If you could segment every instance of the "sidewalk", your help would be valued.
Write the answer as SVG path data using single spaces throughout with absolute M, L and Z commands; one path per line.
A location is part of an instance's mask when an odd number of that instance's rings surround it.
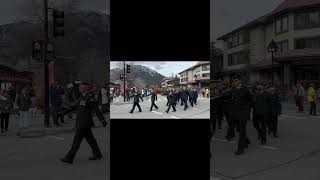
M 3 134 L 0 134 L 0 137 L 10 136 L 18 136 L 22 138 L 37 137 L 39 137 L 47 135 L 54 135 L 62 133 L 70 133 L 74 131 L 75 122 L 76 121 L 72 119 L 68 119 L 66 116 L 64 120 L 66 122 L 60 124 L 64 127 L 57 127 L 53 126 L 52 119 L 53 118 L 50 118 L 50 122 L 51 128 L 48 128 L 44 127 L 44 115 L 42 114 L 38 114 L 40 115 L 33 116 L 30 114 L 29 124 L 29 128 L 25 129 L 20 129 L 19 126 L 19 120 L 17 115 L 12 115 L 10 116 L 8 132 Z M 95 124 L 98 125 L 98 123 Z M 101 126 L 96 126 L 99 127 Z

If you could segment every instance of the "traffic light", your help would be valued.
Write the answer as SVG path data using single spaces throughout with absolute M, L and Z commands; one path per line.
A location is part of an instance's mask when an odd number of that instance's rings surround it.
M 64 36 L 64 13 L 63 11 L 53 10 L 53 33 L 55 37 L 62 36 Z
M 120 79 L 121 81 L 124 80 L 124 75 L 122 74 L 120 74 Z
M 40 40 L 36 41 L 33 41 L 32 44 L 32 58 L 35 59 L 41 59 L 42 55 L 42 41 Z
M 127 65 L 126 69 L 128 70 L 125 72 L 130 73 L 131 72 L 130 67 L 130 65 Z
M 54 42 L 48 42 L 47 45 L 47 58 L 50 60 L 54 60 L 55 58 L 55 46 Z

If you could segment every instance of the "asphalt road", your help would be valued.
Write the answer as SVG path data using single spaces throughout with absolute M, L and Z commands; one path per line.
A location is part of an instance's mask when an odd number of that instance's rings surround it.
M 258 141 L 256 131 L 253 127 L 250 121 L 247 126 L 248 136 L 251 141 L 251 144 L 244 155 L 240 156 L 235 156 L 233 153 L 236 148 L 237 138 L 230 142 L 226 141 L 224 137 L 226 133 L 226 123 L 224 122 L 222 131 L 218 129 L 211 144 L 211 150 L 214 156 L 211 160 L 211 176 L 222 179 L 251 180 L 266 180 L 270 179 L 277 180 L 289 179 L 296 180 L 306 179 L 311 180 L 316 180 L 320 179 L 320 173 L 319 169 L 320 163 L 320 140 L 319 142 L 320 133 L 319 129 L 320 125 L 320 117 L 309 116 L 308 113 L 296 113 L 295 108 L 289 107 L 289 106 L 284 109 L 284 113 L 279 120 L 279 138 L 267 137 L 267 143 L 265 146 L 261 146 Z
M 60 162 L 59 159 L 65 156 L 71 146 L 73 138 L 73 134 L 69 133 L 35 138 L 20 138 L 16 136 L 12 136 L 0 137 L 1 146 L 0 147 L 0 179 L 5 180 L 44 180 L 42 179 L 51 180 L 108 180 L 110 176 L 110 168 L 109 164 L 110 160 L 110 146 L 109 148 L 110 141 L 110 137 L 109 135 L 110 129 L 109 125 L 105 128 L 96 128 L 92 130 L 97 139 L 99 145 L 104 157 L 101 161 L 89 161 L 88 158 L 92 155 L 90 147 L 85 140 L 83 141 L 75 159 L 74 164 L 71 165 Z
M 185 111 L 183 110 L 183 106 L 180 106 L 180 101 L 176 107 L 177 112 L 172 112 L 172 106 L 168 113 L 164 112 L 169 108 L 166 106 L 167 100 L 166 96 L 158 95 L 158 101 L 155 102 L 159 109 L 156 110 L 155 107 L 150 113 L 150 105 L 151 107 L 150 97 L 147 99 L 143 97 L 144 101 L 139 103 L 142 109 L 142 112 L 139 112 L 138 108 L 136 107 L 133 113 L 129 113 L 132 107 L 133 102 L 131 101 L 128 103 L 111 103 L 110 110 L 110 118 L 113 119 L 210 119 L 210 99 L 199 96 L 197 105 L 193 107 L 188 103 L 189 108 Z M 118 98 L 114 101 L 123 101 L 123 98 Z

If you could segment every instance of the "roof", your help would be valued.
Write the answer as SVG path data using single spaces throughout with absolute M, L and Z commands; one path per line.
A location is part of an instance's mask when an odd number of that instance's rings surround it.
M 286 52 L 282 53 L 276 53 L 274 57 L 275 59 L 275 61 L 282 61 L 286 60 L 301 59 L 301 58 L 306 59 L 310 58 L 308 59 L 320 58 L 320 48 L 315 48 L 311 49 L 312 48 L 308 49 L 298 49 L 290 50 Z
M 177 74 L 181 74 L 181 73 L 195 68 L 202 65 L 209 64 L 210 64 L 210 61 L 199 61 L 197 64 L 184 70 Z
M 320 6 L 320 0 L 285 0 L 271 12 L 265 15 L 255 19 L 252 21 L 244 25 L 237 28 L 232 31 L 225 34 L 218 38 L 217 40 L 223 40 L 229 35 L 244 29 L 256 26 L 260 24 L 262 24 L 266 23 L 269 19 L 279 15 L 285 13 L 296 10 L 306 8 L 318 6 Z

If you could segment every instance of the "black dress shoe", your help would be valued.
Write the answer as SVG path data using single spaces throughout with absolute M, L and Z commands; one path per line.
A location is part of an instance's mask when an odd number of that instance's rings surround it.
M 130 111 L 129 113 L 134 113 Z
M 62 158 L 59 160 L 65 163 L 72 164 L 74 162 L 71 160 L 66 158 Z
M 164 112 L 168 113 L 168 111 L 166 111 Z
M 94 157 L 90 157 L 89 160 L 98 160 L 102 159 L 102 156 L 92 156 Z
M 176 110 L 175 110 L 171 112 L 176 112 Z
M 236 155 L 240 155 L 244 154 L 244 150 L 239 150 L 239 149 L 235 151 L 234 154 Z
M 273 134 L 274 139 L 275 138 L 276 138 L 280 137 L 276 134 Z
M 251 144 L 250 140 L 247 138 L 246 137 L 246 142 L 247 144 Z

